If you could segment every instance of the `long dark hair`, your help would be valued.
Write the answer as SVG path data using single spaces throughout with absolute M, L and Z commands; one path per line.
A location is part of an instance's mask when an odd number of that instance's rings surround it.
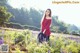
M 43 18 L 42 16 L 41 24 L 46 16 L 46 14 L 44 13 Z M 46 12 L 48 10 L 50 11 L 49 17 L 51 17 L 51 9 L 48 9 L 45 11 Z
M 51 9 L 48 9 L 45 11 L 49 10 L 50 12 L 49 17 L 51 17 Z M 44 17 L 45 19 L 46 15 L 45 13 Z

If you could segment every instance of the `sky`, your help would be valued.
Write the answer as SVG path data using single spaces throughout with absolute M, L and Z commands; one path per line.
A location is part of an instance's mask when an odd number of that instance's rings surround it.
M 60 4 L 53 3 L 54 0 L 14 0 L 9 0 L 8 3 L 14 8 L 19 8 L 23 7 L 29 9 L 32 7 L 36 9 L 36 10 L 40 10 L 38 9 L 43 10 L 45 11 L 48 7 L 49 8 L 52 10 L 52 15 L 54 15 L 58 16 L 59 20 L 64 22 L 68 24 L 73 24 L 79 27 L 80 27 L 80 23 L 79 25 L 80 21 L 80 3 L 76 4 L 75 3 L 73 4 L 65 3 L 67 4 L 64 3 L 63 5 L 62 3 Z M 62 1 L 60 0 L 55 0 L 55 1 L 59 2 L 57 1 Z M 68 2 L 72 2 L 72 0 L 71 1 L 69 0 L 70 1 Z M 79 2 L 80 2 L 80 1 L 76 0 Z M 65 0 L 62 0 L 63 1 Z M 75 2 L 76 2 L 76 1 L 75 0 Z M 67 0 L 67 1 L 68 1 L 68 0 Z

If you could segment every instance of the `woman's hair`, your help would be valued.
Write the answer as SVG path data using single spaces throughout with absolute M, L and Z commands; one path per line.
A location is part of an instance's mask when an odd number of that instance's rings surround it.
M 41 24 L 42 22 L 46 16 L 46 14 L 44 13 L 43 18 L 42 16 Z M 49 17 L 51 17 L 51 9 L 48 9 L 45 11 L 46 12 L 48 10 L 50 11 Z
M 51 17 L 51 9 L 48 9 L 45 11 L 49 10 L 50 12 L 49 17 Z M 45 16 L 43 17 L 46 17 L 46 13 Z

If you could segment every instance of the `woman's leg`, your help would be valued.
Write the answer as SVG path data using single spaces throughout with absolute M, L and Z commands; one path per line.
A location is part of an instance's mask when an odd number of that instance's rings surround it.
M 43 35 L 43 41 L 46 41 L 46 35 Z
M 49 41 L 49 37 L 51 36 L 46 36 L 46 41 Z

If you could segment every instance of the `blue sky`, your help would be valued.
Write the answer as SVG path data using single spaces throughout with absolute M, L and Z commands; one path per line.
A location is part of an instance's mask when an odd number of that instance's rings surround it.
M 19 8 L 23 7 L 29 9 L 31 8 L 29 7 L 32 7 L 38 10 L 40 9 L 41 10 L 47 10 L 45 9 L 50 8 L 52 11 L 52 15 L 56 15 L 59 16 L 59 20 L 63 21 L 64 22 L 69 24 L 73 24 L 79 27 L 80 27 L 80 23 L 79 25 L 80 21 L 80 4 L 54 4 L 51 2 L 55 0 L 9 0 L 8 2 L 11 6 L 15 8 Z

